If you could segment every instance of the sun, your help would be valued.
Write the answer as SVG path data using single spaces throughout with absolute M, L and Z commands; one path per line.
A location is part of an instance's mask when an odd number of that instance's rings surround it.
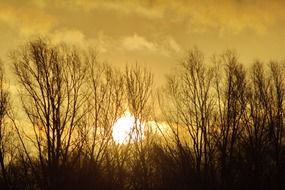
M 113 140 L 118 144 L 122 144 L 133 143 L 142 140 L 144 137 L 144 124 L 142 123 L 132 115 L 128 112 L 127 112 L 124 114 L 114 123 L 112 133 Z

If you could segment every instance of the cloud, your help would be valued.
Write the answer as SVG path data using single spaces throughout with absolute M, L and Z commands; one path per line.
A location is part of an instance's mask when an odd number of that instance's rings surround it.
M 204 30 L 211 29 L 218 29 L 222 32 L 229 32 L 238 33 L 248 29 L 254 30 L 258 33 L 264 33 L 268 31 L 273 25 L 280 21 L 280 19 L 282 14 L 284 19 L 285 14 L 282 9 L 285 5 L 285 3 L 278 1 L 238 1 L 234 0 L 230 1 L 225 1 L 222 3 L 216 3 L 216 1 L 210 0 L 194 4 L 190 8 L 190 5 L 180 9 L 185 15 L 190 17 L 191 26 L 200 32 Z
M 73 0 L 65 1 L 33 0 L 22 1 L 12 0 L 10 1 L 4 0 L 0 2 L 0 21 L 4 22 L 12 27 L 19 29 L 20 33 L 26 36 L 39 33 L 47 33 L 54 27 L 57 20 L 60 20 L 59 15 L 52 15 L 47 12 L 51 10 L 66 10 L 69 8 L 73 10 L 77 8 L 88 12 L 105 10 L 111 12 L 116 12 L 122 15 L 128 15 L 131 19 L 133 15 L 152 21 L 157 21 L 157 24 L 164 24 L 171 28 L 175 22 L 183 26 L 186 31 L 198 33 L 206 32 L 213 29 L 223 33 L 232 33 L 236 34 L 249 29 L 258 33 L 268 33 L 272 27 L 285 22 L 285 11 L 282 10 L 285 5 L 285 1 L 281 0 L 268 1 L 266 0 L 252 0 L 248 1 L 240 0 L 222 0 L 218 2 L 215 0 L 207 0 L 203 1 L 189 0 L 188 1 L 182 0 L 131 0 L 133 1 L 125 0 Z
M 122 39 L 122 43 L 123 49 L 127 50 L 128 51 L 134 51 L 146 53 L 154 53 L 160 55 L 166 56 L 170 56 L 174 53 L 180 53 L 182 48 L 180 46 L 174 39 L 173 37 L 169 36 L 160 37 L 159 39 L 151 40 L 147 39 L 147 38 L 137 34 L 135 34 L 131 36 L 127 36 Z M 118 46 L 120 45 L 119 43 Z
M 164 44 L 167 50 L 168 49 L 170 51 L 179 52 L 181 51 L 181 47 L 180 46 L 172 37 L 168 36 L 165 40 Z
M 99 31 L 97 35 L 93 38 L 95 39 L 89 39 L 90 43 L 91 41 L 92 46 L 95 46 L 96 50 L 100 53 L 107 53 L 108 51 L 118 49 L 119 45 L 118 40 L 113 39 L 111 36 L 106 35 L 103 31 Z
M 210 0 L 201 1 L 191 0 L 186 1 L 184 0 L 147 0 L 143 1 L 139 0 L 135 0 L 131 1 L 125 0 L 118 1 L 114 0 L 99 0 L 95 1 L 91 0 L 72 0 L 77 5 L 87 11 L 98 10 L 102 9 L 112 11 L 116 11 L 122 14 L 132 15 L 133 14 L 149 19 L 164 20 L 164 22 L 179 22 L 188 25 L 184 27 L 193 32 L 201 32 L 211 30 L 213 29 L 218 30 L 222 33 L 228 32 L 233 33 L 238 33 L 249 29 L 259 33 L 265 33 L 269 31 L 271 27 L 285 21 L 285 12 L 282 7 L 285 7 L 285 1 L 281 0 L 270 1 L 264 0 L 252 0 L 248 1 L 238 0 L 220 0 L 222 1 Z
M 150 19 L 157 18 L 162 18 L 163 16 L 163 12 L 164 10 L 159 8 L 159 6 L 153 9 L 152 7 L 151 10 L 148 6 L 149 4 L 148 1 L 139 1 L 133 0 L 135 1 L 121 0 L 122 1 L 110 0 L 72 0 L 73 4 L 82 8 L 87 11 L 91 11 L 95 9 L 103 9 L 113 11 L 115 11 L 126 14 L 130 14 L 135 13 L 142 16 Z M 154 6 L 157 3 L 153 3 Z M 149 2 L 153 2 L 151 0 Z
M 136 34 L 132 35 L 134 36 L 128 36 L 123 39 L 123 46 L 128 50 L 141 50 L 156 51 L 157 49 L 156 44 L 152 42 L 149 41 L 143 37 Z
M 55 21 L 54 17 L 44 12 L 38 5 L 34 4 L 29 4 L 29 6 L 23 5 L 19 5 L 10 3 L 0 2 L 0 21 L 1 21 L 11 27 L 14 28 L 19 31 L 21 35 L 26 36 L 32 35 L 35 34 L 43 34 L 47 33 L 51 29 L 55 22 Z
M 181 49 L 180 45 L 175 41 L 173 37 L 169 36 L 164 37 L 155 40 L 151 40 L 143 36 L 139 35 L 135 33 L 135 34 L 129 36 L 125 36 L 121 38 L 114 38 L 105 34 L 103 31 L 99 31 L 97 35 L 92 37 L 87 37 L 82 31 L 74 29 L 61 29 L 63 30 L 58 30 L 50 34 L 49 36 L 53 43 L 65 43 L 77 46 L 83 49 L 87 49 L 90 47 L 95 48 L 99 53 L 114 52 L 139 52 L 145 54 L 154 53 L 165 56 L 169 56 L 174 53 L 180 53 Z
M 85 36 L 81 31 L 77 30 L 72 30 L 62 29 L 64 30 L 57 31 L 51 34 L 50 33 L 51 40 L 52 38 L 53 43 L 67 43 L 72 45 L 76 45 L 82 47 L 84 47 L 85 46 L 87 41 L 86 42 Z
M 110 36 L 106 35 L 103 31 L 99 31 L 95 36 L 89 37 L 85 35 L 83 31 L 76 29 L 69 29 L 65 28 L 67 29 L 62 29 L 49 33 L 48 37 L 51 39 L 52 43 L 57 44 L 63 43 L 71 45 L 78 47 L 83 50 L 88 50 L 89 48 L 94 49 L 99 53 L 109 53 L 113 51 L 117 51 L 120 50 L 121 41 L 114 39 Z

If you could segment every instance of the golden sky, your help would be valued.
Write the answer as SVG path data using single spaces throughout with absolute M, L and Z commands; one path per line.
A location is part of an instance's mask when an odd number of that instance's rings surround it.
M 235 49 L 243 63 L 249 64 L 258 58 L 265 61 L 273 60 L 281 60 L 285 58 L 285 0 L 206 0 L 202 1 L 192 0 L 0 0 L 0 55 L 2 60 L 7 61 L 7 53 L 25 41 L 38 35 L 48 36 L 55 42 L 68 42 L 82 47 L 95 46 L 100 53 L 100 59 L 117 65 L 138 63 L 146 66 L 152 70 L 156 76 L 156 80 L 160 80 L 163 75 L 171 71 L 172 67 L 176 64 L 187 49 L 196 46 L 209 57 L 214 53 L 220 54 L 227 49 Z

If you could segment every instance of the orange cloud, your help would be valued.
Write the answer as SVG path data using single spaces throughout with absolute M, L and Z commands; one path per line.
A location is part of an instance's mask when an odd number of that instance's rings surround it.
M 18 30 L 21 34 L 22 35 L 27 36 L 35 34 L 42 34 L 47 32 L 51 29 L 55 22 L 55 18 L 50 15 L 46 13 L 36 5 L 32 6 L 21 6 L 14 4 L 9 4 L 4 2 L 0 2 L 0 21 L 1 21 L 14 28 Z
M 266 33 L 273 25 L 285 20 L 285 12 L 282 7 L 285 7 L 285 1 L 279 0 L 272 1 L 262 0 L 243 1 L 235 0 L 222 0 L 218 1 L 214 0 L 207 0 L 203 1 L 189 0 L 188 1 L 182 0 L 143 0 L 145 1 L 137 0 L 132 1 L 124 0 L 119 1 L 111 0 L 73 0 L 76 6 L 80 6 L 85 10 L 90 11 L 94 9 L 104 9 L 121 12 L 123 14 L 134 14 L 139 15 L 148 19 L 162 19 L 167 20 L 170 22 L 177 22 L 182 21 L 189 25 L 185 27 L 191 31 L 202 32 L 212 28 L 216 29 L 223 33 L 225 32 L 238 33 L 244 30 L 249 29 L 256 31 L 258 33 Z
M 122 43 L 118 42 L 117 46 L 121 46 L 119 45 L 122 44 L 124 49 L 128 51 L 139 51 L 145 53 L 153 53 L 165 56 L 169 56 L 174 53 L 179 53 L 181 52 L 181 48 L 179 44 L 170 36 L 162 37 L 159 39 L 151 40 L 143 36 L 136 34 L 133 35 L 124 37 L 122 40 Z
M 131 50 L 141 50 L 156 51 L 157 47 L 156 47 L 157 45 L 149 41 L 143 37 L 136 34 L 132 35 L 134 36 L 129 36 L 124 38 L 123 41 L 123 45 L 126 49 Z

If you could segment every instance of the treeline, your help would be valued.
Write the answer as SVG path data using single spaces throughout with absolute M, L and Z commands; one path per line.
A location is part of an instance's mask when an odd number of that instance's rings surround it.
M 11 89 L 2 69 L 0 71 L 0 189 L 29 189 L 33 190 L 72 189 L 144 190 L 199 189 L 285 189 L 285 144 L 284 140 L 285 76 L 285 63 L 273 62 L 266 64 L 256 60 L 247 70 L 234 52 L 228 51 L 207 61 L 197 48 L 188 51 L 175 70 L 166 79 L 166 85 L 158 89 L 154 89 L 152 72 L 138 66 L 126 66 L 122 69 L 100 62 L 95 51 L 83 51 L 65 44 L 54 44 L 45 39 L 38 39 L 29 42 L 11 52 L 9 64 L 13 71 L 10 75 L 17 78 L 16 88 L 19 100 L 12 100 Z M 145 123 L 143 140 L 132 141 L 126 144 L 117 144 L 112 137 L 112 126 L 127 110 L 137 119 L 135 130 L 141 130 L 141 123 Z M 14 104 L 21 100 L 21 105 Z

